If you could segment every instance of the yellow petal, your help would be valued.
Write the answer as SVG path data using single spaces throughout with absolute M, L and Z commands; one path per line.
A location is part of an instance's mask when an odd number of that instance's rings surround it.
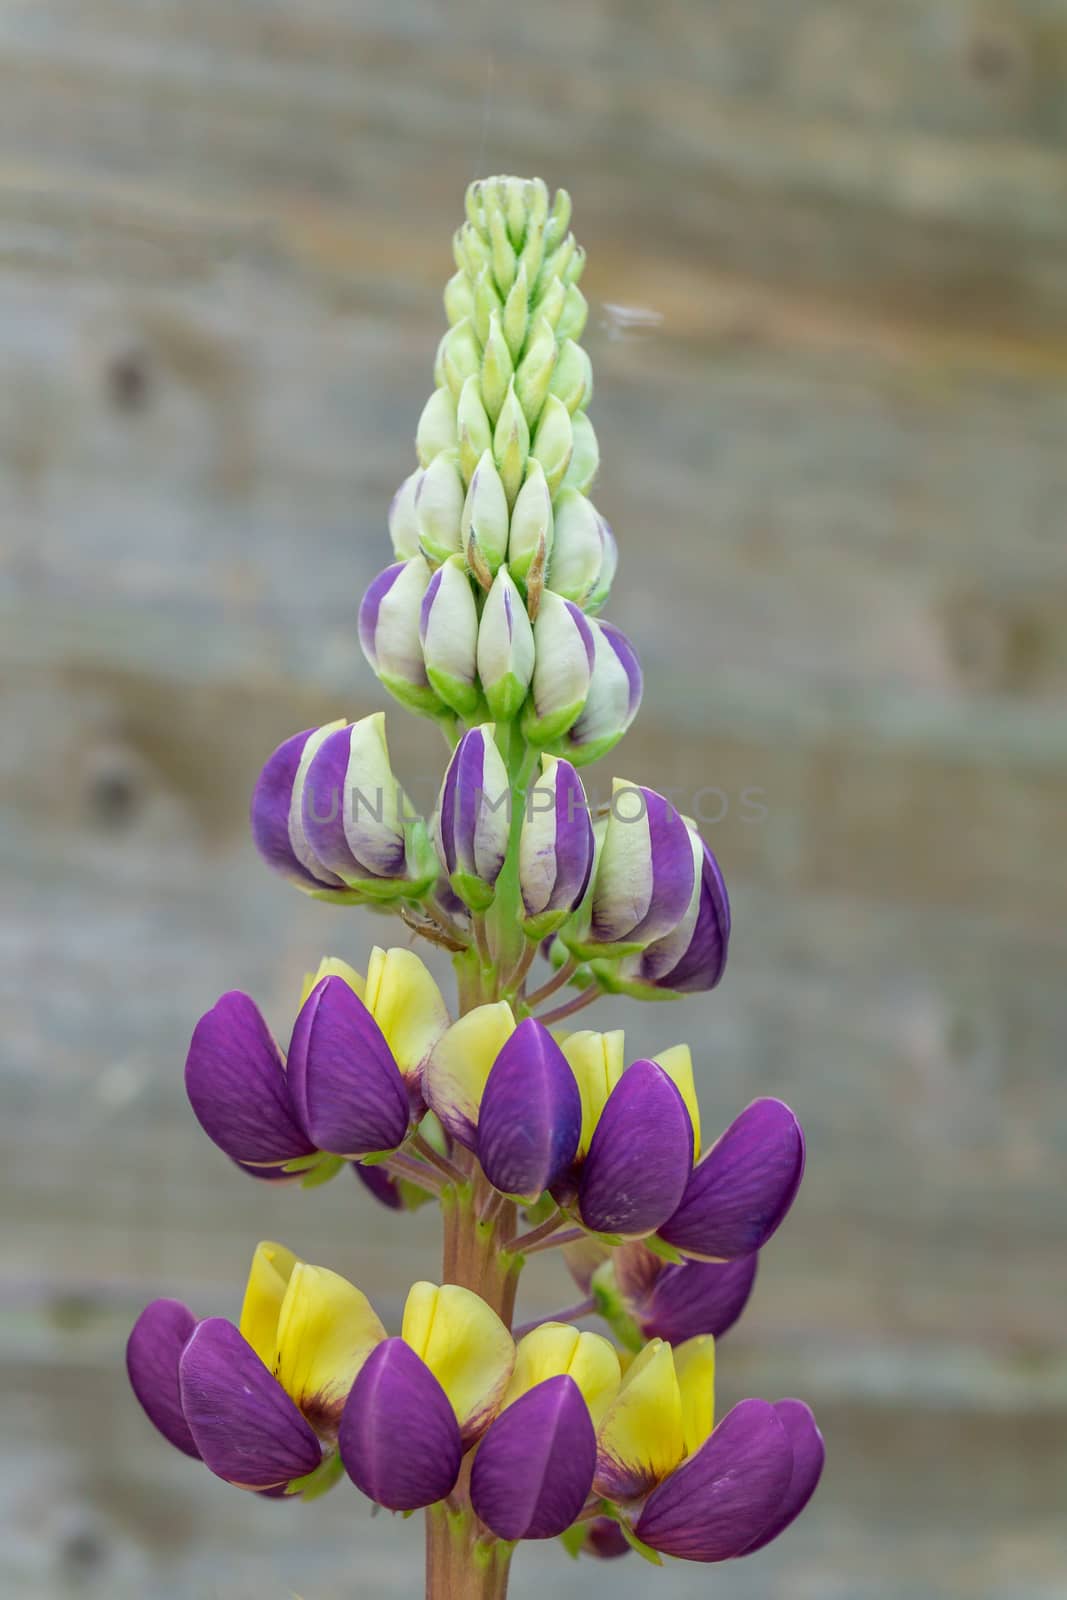
M 273 1371 L 284 1389 L 313 1422 L 336 1422 L 356 1375 L 375 1346 L 388 1335 L 365 1295 L 342 1277 L 326 1269 L 304 1263 L 295 1264 L 279 1314 Z
M 433 1046 L 448 1026 L 449 1016 L 441 991 L 427 968 L 415 953 L 404 948 L 382 949 L 376 946 L 371 953 L 364 996 L 365 1002 L 381 1029 L 404 1077 L 415 1077 Z
M 598 1432 L 598 1465 L 594 1487 L 605 1496 L 627 1498 L 646 1493 L 681 1463 L 685 1448 L 681 1396 L 670 1344 L 660 1340 L 651 1340 L 624 1375 L 618 1395 L 606 1412 Z
M 254 1253 L 245 1292 L 239 1324 L 239 1331 L 267 1367 L 272 1367 L 275 1354 L 279 1313 L 293 1272 L 300 1259 L 281 1244 L 267 1241 L 258 1244 Z
M 361 975 L 345 961 L 336 957 L 323 957 L 316 972 L 305 974 L 302 987 L 300 1004 L 302 1006 L 318 983 L 329 976 L 338 976 L 344 979 L 360 999 L 365 999 L 365 982 Z
M 464 1287 L 418 1282 L 410 1290 L 403 1314 L 402 1337 L 435 1375 L 452 1404 L 465 1445 L 480 1437 L 498 1409 L 509 1384 L 515 1362 L 515 1344 L 501 1320 L 480 1297 Z
M 424 1072 L 424 1092 L 444 1126 L 461 1142 L 472 1146 L 481 1100 L 490 1071 L 502 1046 L 515 1030 L 515 1018 L 506 1001 L 475 1007 L 449 1027 L 433 1048 Z
M 692 1123 L 694 1140 L 694 1161 L 699 1157 L 701 1145 L 700 1113 L 694 1078 L 690 1047 L 683 1043 L 667 1049 L 653 1058 L 663 1069 L 678 1089 L 684 1102 Z
M 686 1455 L 692 1455 L 708 1438 L 714 1426 L 715 1396 L 715 1340 L 710 1334 L 692 1338 L 674 1347 L 673 1355 L 681 1398 L 683 1427 Z
M 578 1085 L 582 1104 L 582 1126 L 578 1153 L 583 1156 L 587 1151 L 607 1098 L 621 1077 L 625 1067 L 624 1052 L 624 1032 L 620 1030 L 603 1033 L 587 1030 L 578 1030 L 561 1041 L 562 1051 L 571 1067 Z
M 599 1425 L 607 1409 L 618 1393 L 621 1377 L 618 1353 L 606 1338 L 591 1332 L 581 1332 L 568 1324 L 548 1322 L 531 1331 L 517 1345 L 514 1372 L 503 1403 L 505 1408 L 538 1384 L 554 1377 L 568 1375 L 573 1379 L 586 1401 L 594 1426 Z

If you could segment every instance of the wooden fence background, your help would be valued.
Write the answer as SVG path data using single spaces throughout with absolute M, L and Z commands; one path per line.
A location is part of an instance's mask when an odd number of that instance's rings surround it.
M 303 970 L 328 946 L 357 958 L 380 927 L 307 903 L 259 869 L 245 831 L 258 763 L 282 736 L 381 700 L 355 642 L 354 605 L 387 551 L 383 513 L 412 448 L 465 181 L 486 171 L 538 172 L 573 195 L 589 263 L 601 505 L 616 526 L 624 558 L 611 614 L 638 642 L 648 679 L 646 711 L 614 764 L 629 776 L 725 795 L 712 829 L 735 899 L 735 939 L 726 983 L 713 1001 L 674 1008 L 628 1007 L 634 1053 L 688 1035 L 696 1044 L 709 1127 L 759 1093 L 785 1095 L 800 1111 L 810 1139 L 809 1173 L 792 1221 L 768 1251 L 754 1306 L 722 1350 L 722 1392 L 809 1395 L 820 1408 L 831 1455 L 825 1484 L 809 1517 L 779 1546 L 746 1565 L 656 1575 L 633 1558 L 610 1572 L 618 1600 L 720 1594 L 737 1600 L 1052 1600 L 1067 1593 L 1067 0 L 5 0 L 0 7 L 1 1439 L 4 1589 L 34 1599 L 412 1596 L 418 1541 L 341 1490 L 312 1508 L 275 1507 L 226 1490 L 154 1439 L 126 1391 L 120 1346 L 138 1306 L 156 1292 L 181 1293 L 204 1312 L 235 1310 L 251 1245 L 261 1235 L 286 1241 L 358 1279 L 395 1315 L 407 1282 L 435 1271 L 433 1223 L 385 1216 L 344 1180 L 314 1195 L 243 1183 L 201 1137 L 181 1093 L 181 1061 L 193 1021 L 224 987 L 251 988 L 281 1028 Z M 607 1569 L 571 1565 L 555 1546 L 523 1553 L 516 1600 L 609 1592 Z M 440 755 L 398 711 L 394 753 L 417 794 L 427 797 Z M 533 1276 L 526 1304 L 548 1310 L 559 1290 L 547 1268 Z

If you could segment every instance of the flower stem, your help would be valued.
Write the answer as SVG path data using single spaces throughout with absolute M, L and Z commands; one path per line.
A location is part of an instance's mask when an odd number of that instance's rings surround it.
M 435 1149 L 421 1133 L 415 1132 L 409 1141 L 410 1148 L 439 1171 L 451 1184 L 461 1184 L 464 1180 L 464 1176 L 450 1160 Z
M 517 1340 L 549 1322 L 572 1323 L 594 1313 L 596 1308 L 593 1299 L 589 1298 L 573 1306 L 561 1309 L 542 1317 L 533 1319 L 513 1329 L 513 1336 Z
M 510 1247 L 515 1253 L 528 1253 L 530 1249 L 556 1232 L 566 1220 L 566 1214 L 558 1208 L 546 1220 L 525 1234 L 514 1239 Z
M 592 985 L 587 989 L 582 991 L 571 1000 L 541 1015 L 537 1020 L 546 1025 L 560 1021 L 592 1004 L 599 996 L 600 990 Z
M 528 1008 L 532 1009 L 550 997 L 566 984 L 578 969 L 579 963 L 577 957 L 571 956 L 555 974 L 552 978 L 532 993 L 526 997 L 525 1003 Z

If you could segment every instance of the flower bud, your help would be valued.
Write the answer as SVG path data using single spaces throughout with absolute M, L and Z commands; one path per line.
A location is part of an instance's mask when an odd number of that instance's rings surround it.
M 509 383 L 507 394 L 499 414 L 494 434 L 493 453 L 503 483 L 509 506 L 514 504 L 524 477 L 529 449 L 529 428 L 524 414 L 515 394 L 514 383 Z
M 520 254 L 520 269 L 525 271 L 531 289 L 537 280 L 543 261 L 545 228 L 547 219 L 546 215 L 540 215 L 531 207 L 526 236 Z
M 388 514 L 388 527 L 395 555 L 399 561 L 405 561 L 420 553 L 420 541 L 419 527 L 415 509 L 415 498 L 422 470 L 417 468 L 404 481 L 393 497 Z
M 615 746 L 632 724 L 641 703 L 643 679 L 637 655 L 626 636 L 612 625 L 589 619 L 595 642 L 595 656 L 589 690 L 583 710 L 566 736 L 566 752 L 575 765 L 587 765 L 599 759 Z
M 477 638 L 477 671 L 490 712 L 496 721 L 507 722 L 516 716 L 525 701 L 534 670 L 535 652 L 533 629 L 518 589 L 505 565 L 500 567 L 483 607 Z
M 558 397 L 572 414 L 587 405 L 592 395 L 593 382 L 592 365 L 587 352 L 569 338 L 562 344 L 550 384 L 550 392 Z
M 535 302 L 535 311 L 537 316 L 544 319 L 553 333 L 562 313 L 566 298 L 567 288 L 560 278 L 551 277 L 546 281 L 541 281 L 538 286 Z
M 321 744 L 307 768 L 300 799 L 303 831 L 315 858 L 369 900 L 386 902 L 421 896 L 437 876 L 425 824 L 412 809 L 392 771 L 386 739 L 384 713 L 377 712 L 330 734 Z
M 421 413 L 416 434 L 416 451 L 421 465 L 426 467 L 441 450 L 453 449 L 457 443 L 455 398 L 447 387 L 438 387 L 430 397 Z
M 450 1492 L 458 1476 L 462 1455 L 461 1437 L 454 1410 L 440 1382 L 420 1356 L 400 1337 L 382 1341 L 371 1353 L 354 1380 L 341 1420 L 337 1443 L 341 1458 L 352 1481 L 368 1498 L 392 1511 L 409 1512 L 443 1500 Z
M 689 908 L 677 927 L 636 956 L 614 966 L 605 976 L 605 986 L 613 992 L 626 993 L 638 998 L 657 999 L 710 990 L 721 980 L 726 964 L 730 931 L 730 907 L 725 883 L 714 855 L 690 823 L 697 877 Z
M 595 641 L 588 621 L 577 606 L 549 590 L 544 590 L 534 627 L 535 657 L 531 702 L 524 713 L 523 730 L 530 743 L 542 747 L 552 744 L 570 728 L 583 708 L 589 689 L 595 652 Z
M 593 1232 L 633 1239 L 650 1235 L 676 1212 L 693 1169 L 694 1136 L 690 1117 L 679 1090 L 664 1069 L 651 1060 L 639 1060 L 627 1068 L 606 1101 L 581 1170 L 578 1204 L 583 1224 Z
M 411 1112 L 404 1079 L 381 1031 L 365 1005 L 342 977 L 326 977 L 315 987 L 296 1018 L 287 1060 L 287 1081 L 293 1104 L 314 1147 L 353 1160 L 396 1149 L 408 1135 Z
M 495 422 L 498 417 L 512 379 L 514 369 L 510 352 L 503 334 L 497 309 L 491 314 L 488 333 L 483 354 L 480 379 L 482 396 L 490 420 Z
M 574 282 L 567 289 L 561 313 L 556 326 L 556 336 L 561 342 L 567 339 L 578 341 L 585 327 L 588 316 L 588 304 L 582 292 Z
M 420 636 L 427 676 L 440 698 L 460 716 L 470 716 L 480 703 L 476 675 L 476 656 L 479 633 L 478 615 L 473 593 L 462 556 L 456 555 L 447 560 L 433 575 L 423 597 L 420 618 Z
M 544 407 L 557 357 L 556 336 L 550 323 L 543 315 L 539 315 L 523 356 L 515 372 L 516 393 L 531 427 L 535 425 Z
M 446 709 L 430 685 L 425 670 L 419 632 L 422 599 L 430 580 L 432 570 L 420 554 L 408 561 L 390 566 L 371 583 L 360 606 L 358 627 L 361 645 L 367 660 L 384 686 L 401 702 L 426 715 L 439 716 L 446 714 Z
M 542 464 L 550 492 L 554 496 L 561 485 L 570 463 L 573 449 L 573 430 L 570 416 L 565 405 L 555 396 L 550 394 L 544 403 L 532 445 L 532 453 Z
M 737 1322 L 751 1295 L 758 1266 L 758 1251 L 726 1262 L 703 1263 L 694 1260 L 671 1265 L 639 1241 L 620 1248 L 598 1275 L 598 1297 L 613 1285 L 625 1314 L 629 1316 L 644 1339 L 662 1338 L 675 1346 L 698 1336 L 721 1337 Z
M 252 998 L 238 991 L 227 993 L 200 1019 L 192 1036 L 185 1067 L 185 1089 L 196 1118 L 207 1135 L 227 1156 L 249 1169 L 275 1169 L 315 1153 L 292 1098 L 281 1053 Z
M 559 243 L 565 236 L 570 224 L 572 209 L 571 198 L 567 190 L 561 189 L 556 192 L 546 231 L 546 255 L 557 249 Z
M 614 541 L 609 528 L 590 500 L 574 489 L 564 487 L 557 496 L 554 507 L 555 536 L 549 568 L 549 583 L 557 593 L 585 607 L 590 597 L 602 588 L 605 565 L 611 568 L 614 558 Z
M 318 729 L 307 730 L 287 740 L 275 750 L 265 764 L 255 787 L 251 804 L 251 829 L 255 846 L 268 865 L 296 886 L 313 895 L 345 897 L 344 882 L 319 861 L 306 838 L 303 824 L 301 799 L 307 771 L 317 750 L 330 735 L 345 726 L 344 718 Z
M 499 314 L 501 302 L 492 279 L 491 271 L 486 266 L 479 274 L 474 284 L 473 291 L 474 307 L 472 317 L 472 323 L 478 340 L 484 346 L 489 336 L 491 320 L 494 313 Z
M 506 557 L 509 522 L 508 503 L 502 480 L 493 460 L 491 452 L 487 450 L 481 458 L 470 482 L 462 512 L 461 525 L 462 549 L 467 558 L 468 568 L 478 576 L 480 567 L 492 577 Z
M 596 1461 L 596 1439 L 587 1406 L 574 1380 L 566 1374 L 548 1379 L 526 1393 L 495 1420 L 476 1454 L 471 1479 L 471 1499 L 479 1519 L 499 1538 L 508 1540 L 553 1538 L 562 1535 L 580 1513 L 591 1488 Z
M 430 565 L 437 565 L 461 549 L 460 529 L 465 493 L 454 450 L 441 451 L 422 472 L 415 493 L 415 514 L 418 526 L 421 549 Z
M 453 250 L 457 264 L 474 281 L 479 274 L 490 262 L 490 252 L 486 240 L 478 229 L 469 222 L 459 229 L 453 237 Z
M 599 468 L 599 447 L 592 424 L 584 412 L 576 412 L 572 419 L 573 450 L 566 476 L 566 486 L 584 493 L 590 489 Z
M 544 754 L 541 764 L 541 778 L 528 790 L 519 846 L 519 879 L 524 911 L 523 926 L 528 938 L 539 939 L 557 930 L 582 900 L 590 878 L 594 855 L 594 838 L 587 800 L 580 778 L 569 763 Z
M 532 457 L 528 462 L 526 477 L 516 497 L 511 517 L 508 542 L 508 562 L 510 570 L 517 581 L 524 582 L 532 564 L 544 553 L 545 561 L 551 556 L 554 540 L 554 521 L 551 496 L 542 465 Z
M 457 425 L 459 436 L 459 465 L 464 479 L 468 484 L 482 455 L 492 447 L 492 428 L 482 400 L 479 381 L 475 374 L 466 380 L 461 392 L 457 409 Z
M 512 360 L 517 360 L 526 338 L 528 313 L 528 280 L 526 265 L 520 261 L 519 268 L 506 300 L 501 321 L 502 329 Z
M 494 740 L 495 726 L 488 722 L 472 729 L 461 738 L 453 754 L 442 785 L 435 823 L 435 838 L 438 854 L 454 891 L 472 910 L 483 911 L 493 900 L 496 882 L 505 861 L 509 834 L 511 793 L 507 770 Z
M 669 802 L 656 792 L 616 778 L 608 819 L 603 829 L 591 892 L 579 916 L 559 934 L 575 954 L 588 958 L 603 955 L 619 956 L 634 953 L 674 929 L 687 911 L 696 877 L 693 851 L 686 822 Z
M 434 373 L 435 384 L 446 389 L 455 403 L 467 378 L 480 370 L 482 357 L 481 346 L 477 338 L 472 319 L 468 318 L 448 331 L 441 341 Z
M 493 274 L 501 296 L 506 296 L 513 284 L 517 268 L 516 252 L 508 237 L 506 221 L 499 209 L 494 208 L 488 212 L 487 218 L 489 226 Z
M 582 1118 L 580 1093 L 565 1056 L 547 1029 L 530 1016 L 520 1023 L 500 1050 L 487 1079 L 478 1115 L 477 1155 L 490 1184 L 503 1193 L 532 1203 L 569 1173 L 577 1150 Z
M 449 323 L 454 325 L 472 314 L 474 307 L 474 299 L 469 278 L 464 270 L 460 269 L 448 280 L 444 292 L 444 305 Z

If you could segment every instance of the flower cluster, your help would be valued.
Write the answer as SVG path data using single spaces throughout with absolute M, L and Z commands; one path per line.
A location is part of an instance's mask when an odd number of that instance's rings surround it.
M 131 1383 L 149 1417 L 171 1442 L 231 1484 L 270 1496 L 315 1496 L 346 1475 L 374 1502 L 399 1513 L 428 1508 L 428 1595 L 501 1600 L 515 1543 L 560 1536 L 572 1554 L 672 1556 L 708 1562 L 750 1554 L 781 1533 L 809 1501 L 822 1470 L 823 1441 L 801 1401 L 744 1400 L 715 1424 L 715 1348 L 749 1300 L 760 1252 L 788 1214 L 802 1179 L 806 1144 L 795 1113 L 778 1099 L 756 1099 L 714 1141 L 705 1141 L 688 1045 L 629 1060 L 623 1032 L 575 1028 L 569 1019 L 601 995 L 661 1000 L 716 988 L 727 964 L 731 909 L 718 861 L 692 822 L 658 791 L 617 777 L 603 806 L 589 798 L 580 770 L 615 746 L 637 714 L 643 680 L 633 647 L 599 612 L 616 571 L 615 539 L 588 497 L 599 454 L 585 410 L 592 388 L 590 361 L 578 342 L 587 315 L 566 195 L 511 177 L 472 185 L 445 301 L 449 322 L 416 438 L 419 466 L 399 489 L 388 519 L 397 562 L 372 582 L 359 611 L 360 641 L 380 681 L 403 705 L 436 720 L 450 748 L 431 813 L 420 815 L 393 773 L 382 712 L 299 732 L 266 761 L 251 802 L 252 837 L 267 864 L 310 896 L 390 914 L 453 957 L 459 1004 L 451 1010 L 429 969 L 410 947 L 374 947 L 363 971 L 332 955 L 307 976 L 282 1050 L 250 995 L 227 992 L 196 1024 L 185 1067 L 187 1095 L 204 1132 L 247 1175 L 312 1188 L 350 1169 L 379 1202 L 399 1210 L 439 1202 L 445 1234 L 441 1284 L 416 1283 L 393 1336 L 358 1288 L 274 1244 L 257 1248 L 238 1326 L 161 1299 L 143 1311 L 127 1347 Z M 513 1335 L 514 1300 L 525 1260 L 558 1247 L 584 1297 L 579 1304 Z M 611 1337 L 573 1326 L 597 1313 Z

